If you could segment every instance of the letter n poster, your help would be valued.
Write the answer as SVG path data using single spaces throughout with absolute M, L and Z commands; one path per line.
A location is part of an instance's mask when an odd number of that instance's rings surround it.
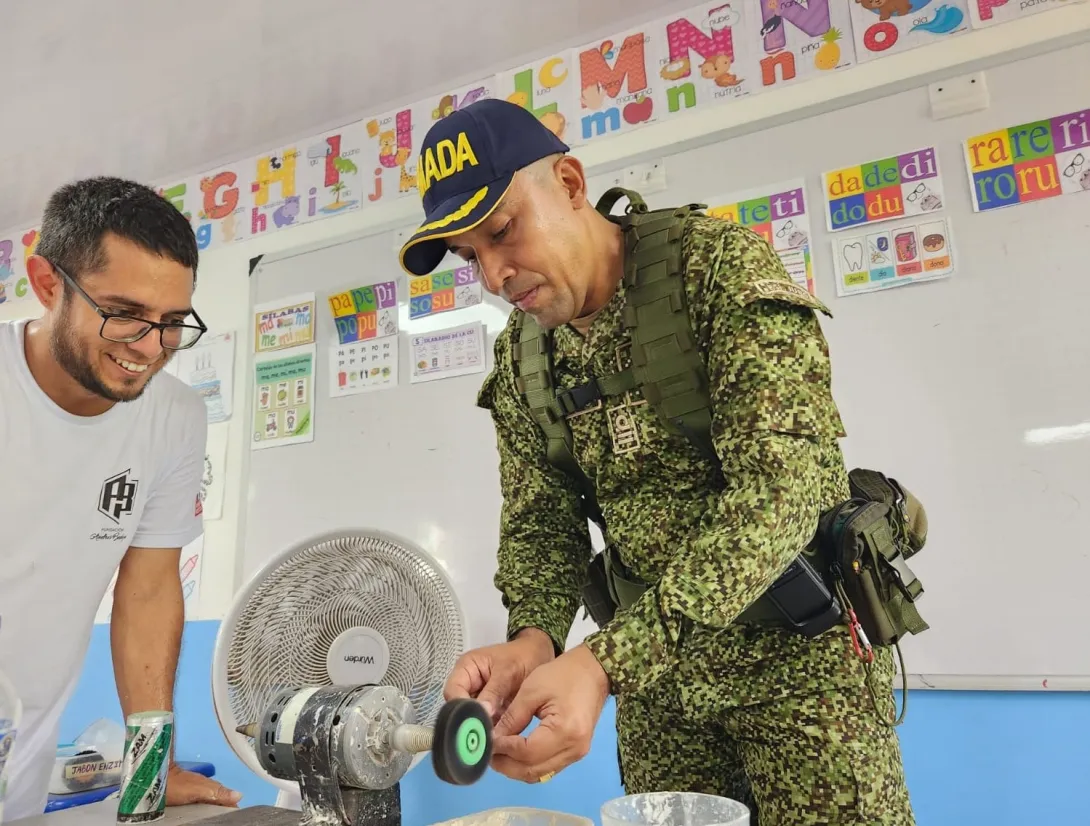
M 965 142 L 964 149 L 972 191 L 973 211 L 980 212 L 1090 190 L 1090 109 L 976 135 Z

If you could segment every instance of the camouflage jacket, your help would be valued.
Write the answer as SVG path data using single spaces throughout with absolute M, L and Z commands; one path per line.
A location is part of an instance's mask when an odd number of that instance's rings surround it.
M 640 445 L 633 453 L 614 452 L 608 423 L 609 409 L 625 400 L 608 399 L 604 408 L 570 417 L 576 459 L 594 484 L 610 537 L 627 566 L 653 586 L 640 600 L 586 640 L 610 678 L 615 693 L 643 688 L 676 664 L 679 642 L 686 627 L 724 629 L 775 580 L 813 536 L 820 512 L 847 496 L 847 476 L 837 440 L 844 432 L 832 395 L 829 351 L 814 310 L 828 312 L 821 302 L 793 283 L 767 242 L 748 229 L 712 217 L 692 216 L 682 239 L 690 317 L 708 371 L 715 447 L 722 463 L 722 474 L 683 437 L 669 434 L 635 392 L 629 398 Z M 581 515 L 577 485 L 546 461 L 546 442 L 513 385 L 510 323 L 495 342 L 495 367 L 483 384 L 477 404 L 491 411 L 497 436 L 503 497 L 496 583 L 509 614 L 508 634 L 530 626 L 546 631 L 561 651 L 580 603 L 580 588 L 592 550 L 587 522 Z M 628 337 L 622 325 L 624 285 L 600 313 L 585 339 L 567 325 L 554 334 L 555 379 L 561 389 L 625 368 Z

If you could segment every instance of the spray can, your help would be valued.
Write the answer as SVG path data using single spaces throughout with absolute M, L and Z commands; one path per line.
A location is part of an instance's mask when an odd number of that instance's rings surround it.
M 117 824 L 150 823 L 164 818 L 166 787 L 174 724 L 173 712 L 168 711 L 147 711 L 130 714 L 126 721 L 126 742 L 122 770 L 117 817 Z

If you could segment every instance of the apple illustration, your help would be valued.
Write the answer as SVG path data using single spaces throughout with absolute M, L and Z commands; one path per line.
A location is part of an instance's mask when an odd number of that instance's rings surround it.
M 646 122 L 651 118 L 653 106 L 653 100 L 642 93 L 636 100 L 629 103 L 623 108 L 623 117 L 625 121 L 630 124 L 636 124 Z

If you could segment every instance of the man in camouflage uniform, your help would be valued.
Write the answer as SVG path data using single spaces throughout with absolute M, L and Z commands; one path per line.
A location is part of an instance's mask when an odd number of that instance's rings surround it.
M 615 694 L 621 775 L 627 792 L 689 790 L 742 799 L 762 824 L 913 824 L 896 734 L 874 712 L 872 689 L 883 712 L 893 711 L 891 651 L 876 650 L 869 681 L 843 624 L 813 639 L 772 626 L 737 621 L 813 538 L 820 512 L 849 497 L 847 474 L 838 444 L 843 428 L 830 391 L 830 359 L 815 311 L 827 312 L 819 301 L 793 283 L 765 239 L 738 225 L 697 214 L 688 217 L 681 243 L 689 317 L 708 375 L 714 445 L 722 472 L 685 438 L 669 432 L 637 391 L 569 418 L 575 458 L 592 482 L 610 537 L 627 567 L 652 587 L 582 644 L 564 653 L 592 549 L 577 482 L 546 460 L 546 441 L 517 385 L 513 357 L 517 317 L 525 312 L 552 334 L 556 388 L 571 388 L 628 366 L 622 232 L 589 204 L 582 167 L 530 113 L 502 101 L 484 101 L 434 124 L 423 143 L 417 179 L 428 218 L 400 253 L 403 268 L 416 275 L 433 271 L 449 248 L 475 265 L 485 288 L 517 306 L 495 346 L 495 365 L 480 391 L 479 405 L 491 411 L 496 430 L 504 500 L 496 582 L 509 613 L 508 642 L 467 653 L 447 685 L 447 697 L 476 696 L 497 718 L 494 767 L 510 777 L 538 783 L 585 755 L 606 697 Z M 631 416 L 637 447 L 618 450 L 614 437 L 618 413 Z M 520 735 L 535 715 L 542 722 L 527 738 Z

